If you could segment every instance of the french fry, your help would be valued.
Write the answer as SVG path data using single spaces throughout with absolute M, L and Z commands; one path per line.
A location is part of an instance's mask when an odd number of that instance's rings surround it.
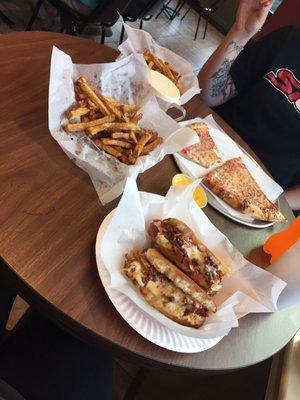
M 141 118 L 142 120 L 142 115 L 141 113 L 138 113 L 134 114 L 131 118 L 131 122 L 135 123 L 136 125 Z
M 130 134 L 125 132 L 114 132 L 110 134 L 113 139 L 120 139 L 129 140 L 130 138 Z
M 142 151 L 141 154 L 142 155 L 146 155 L 152 151 L 162 143 L 162 138 L 158 137 L 153 141 L 145 146 Z
M 150 140 L 151 136 L 151 134 L 147 133 L 143 135 L 137 143 L 133 151 L 133 156 L 136 158 L 138 158 L 142 152 L 144 147 L 149 140 Z
M 81 77 L 77 80 L 77 82 L 80 88 L 99 109 L 104 115 L 109 115 L 109 112 L 107 108 L 103 102 L 96 94 L 89 84 L 88 83 L 85 78 Z
M 76 117 L 80 117 L 89 113 L 90 111 L 90 109 L 86 107 L 77 107 L 70 110 L 66 113 L 66 117 L 70 120 L 71 120 Z
M 137 143 L 137 139 L 134 131 L 130 131 L 129 133 L 130 137 L 131 140 L 135 143 Z
M 124 114 L 125 113 L 135 113 L 141 109 L 140 105 L 132 104 L 123 104 L 122 106 Z
M 103 144 L 107 145 L 111 145 L 120 147 L 122 148 L 129 149 L 133 146 L 131 144 L 125 141 L 114 139 L 107 138 L 103 138 L 101 139 L 100 139 Z
M 114 103 L 110 102 L 106 97 L 102 95 L 97 91 L 95 91 L 95 92 L 98 97 L 103 103 L 105 105 L 109 112 L 110 113 L 114 114 L 118 119 L 123 119 L 123 116 L 120 110 L 116 107 Z
M 120 161 L 128 165 L 134 165 L 136 161 L 136 157 L 135 157 L 130 153 L 128 154 L 123 154 L 121 158 L 120 157 Z
M 96 126 L 89 127 L 87 130 L 89 136 L 94 136 L 99 133 L 105 131 L 118 131 L 123 130 L 127 131 L 134 130 L 138 131 L 142 129 L 137 125 L 133 123 L 115 123 L 111 122 L 113 123 L 107 123 Z
M 72 132 L 76 132 L 84 130 L 91 127 L 97 126 L 108 125 L 105 123 L 109 123 L 109 121 L 113 121 L 115 117 L 111 115 L 101 118 L 102 119 L 93 120 L 86 122 L 76 123 L 72 124 L 68 124 L 63 127 L 65 131 L 69 133 Z
M 97 107 L 90 98 L 87 98 L 86 101 L 87 104 L 91 109 L 95 109 L 96 111 Z
M 118 158 L 122 157 L 123 154 L 119 151 L 112 147 L 108 145 L 103 144 L 101 141 L 101 139 L 95 139 L 94 142 L 96 146 L 103 150 L 111 155 L 112 155 Z

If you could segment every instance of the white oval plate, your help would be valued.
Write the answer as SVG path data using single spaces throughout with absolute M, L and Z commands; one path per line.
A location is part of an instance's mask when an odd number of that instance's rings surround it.
M 214 194 L 209 190 L 207 188 L 204 184 L 200 186 L 205 190 L 207 197 L 208 203 L 218 211 L 227 217 L 239 223 L 250 227 L 263 229 L 273 225 L 275 222 L 267 222 L 251 219 L 243 213 L 239 213 L 241 217 L 237 217 L 237 216 L 230 213 L 227 209 L 222 206 L 222 201 Z M 191 173 L 181 160 L 184 158 L 180 155 L 176 153 L 172 155 L 180 171 L 184 174 L 192 178 L 193 179 L 197 179 Z M 279 200 L 275 203 L 279 206 Z M 242 149 L 247 155 L 249 154 Z M 235 213 L 238 212 L 234 209 Z M 227 205 L 228 209 L 230 207 Z
M 99 228 L 96 240 L 95 253 L 96 251 L 96 261 L 99 274 L 103 285 L 108 296 L 116 309 L 123 318 L 132 328 L 146 339 L 159 346 L 173 351 L 185 353 L 195 353 L 204 351 L 216 345 L 224 337 L 220 337 L 212 339 L 200 339 L 184 336 L 169 329 L 147 315 L 134 303 L 126 296 L 116 290 L 110 288 L 110 277 L 109 273 L 105 267 L 100 254 L 101 242 L 114 211 L 106 216 Z

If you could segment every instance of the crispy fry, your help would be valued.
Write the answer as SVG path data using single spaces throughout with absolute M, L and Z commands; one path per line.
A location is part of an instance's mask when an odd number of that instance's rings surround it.
M 76 132 L 84 130 L 88 128 L 100 125 L 100 126 L 105 125 L 107 125 L 104 123 L 109 123 L 109 121 L 113 121 L 114 120 L 114 116 L 110 115 L 102 118 L 101 119 L 93 120 L 86 122 L 76 123 L 72 124 L 68 124 L 63 127 L 65 131 L 69 133 L 72 132 Z
M 81 89 L 100 110 L 104 115 L 109 115 L 109 112 L 107 108 L 103 102 L 97 95 L 95 92 L 88 83 L 85 78 L 81 77 L 77 80 L 77 82 Z
M 130 153 L 128 154 L 123 154 L 121 158 L 120 157 L 120 161 L 128 165 L 134 165 L 136 161 L 136 157 L 135 157 Z
M 141 154 L 141 155 L 145 155 L 152 151 L 162 143 L 162 139 L 160 136 L 153 141 L 145 146 L 142 151 Z
M 89 136 L 93 136 L 99 133 L 99 132 L 108 131 L 118 131 L 123 130 L 127 131 L 130 130 L 134 130 L 138 131 L 141 129 L 138 125 L 131 123 L 106 123 L 101 125 L 95 126 L 93 126 L 87 129 L 87 131 Z
M 169 67 L 169 66 L 165 64 L 165 70 L 168 78 L 173 82 L 175 81 L 175 79 L 172 72 Z
M 150 140 L 151 136 L 151 134 L 149 133 L 145 133 L 140 139 L 136 145 L 133 152 L 133 156 L 136 158 L 139 157 L 142 152 L 144 147 L 149 140 Z
M 135 143 L 137 143 L 137 139 L 134 131 L 130 131 L 129 133 L 130 137 L 131 140 Z
M 87 104 L 91 109 L 95 109 L 96 111 L 97 107 L 90 98 L 87 98 L 86 101 Z
M 136 125 L 141 118 L 142 118 L 142 114 L 141 113 L 138 113 L 134 114 L 131 118 L 131 122 L 136 123 Z
M 101 139 L 95 139 L 94 142 L 96 146 L 103 150 L 111 155 L 112 155 L 118 158 L 122 157 L 122 153 L 114 148 L 110 146 L 106 145 L 101 142 Z
M 113 132 L 111 135 L 112 138 L 115 139 L 122 139 L 129 140 L 130 138 L 130 134 L 125 132 Z
M 122 106 L 124 114 L 125 113 L 135 113 L 139 111 L 141 107 L 139 106 L 141 105 L 133 104 L 123 104 Z
M 103 144 L 108 145 L 118 146 L 122 148 L 130 149 L 132 146 L 131 144 L 125 141 L 114 139 L 107 138 L 104 138 L 100 139 Z
M 66 113 L 66 117 L 70 120 L 76 117 L 79 117 L 88 114 L 90 111 L 90 109 L 86 107 L 77 107 L 70 110 Z
M 98 97 L 103 103 L 109 112 L 109 114 L 111 113 L 115 115 L 118 119 L 123 119 L 123 116 L 120 110 L 111 102 L 104 96 L 102 94 L 95 90 L 95 92 Z

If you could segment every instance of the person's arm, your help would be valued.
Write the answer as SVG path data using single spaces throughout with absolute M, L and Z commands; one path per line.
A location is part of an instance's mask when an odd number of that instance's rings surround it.
M 286 190 L 284 194 L 285 194 L 286 199 L 289 204 L 290 207 L 294 210 L 300 210 L 300 186 Z
M 237 57 L 247 43 L 262 27 L 266 19 L 274 0 L 267 0 L 263 2 L 260 0 L 241 0 L 238 9 L 235 23 L 216 51 L 212 55 L 205 64 L 198 75 L 200 87 L 202 88 L 201 96 L 207 105 L 212 106 L 216 106 L 222 104 L 237 95 L 237 91 L 233 80 L 230 74 L 230 68 Z

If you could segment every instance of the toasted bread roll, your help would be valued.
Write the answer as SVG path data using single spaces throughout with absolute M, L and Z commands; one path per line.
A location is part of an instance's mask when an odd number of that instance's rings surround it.
M 208 311 L 205 306 L 186 293 L 180 288 L 175 285 L 167 276 L 157 271 L 143 253 L 133 252 L 125 255 L 125 263 L 123 269 L 124 274 L 138 287 L 141 293 L 149 304 L 166 316 L 179 324 L 194 328 L 200 328 L 208 314 Z
M 160 273 L 164 275 L 185 293 L 192 297 L 196 301 L 200 302 L 204 306 L 208 313 L 212 313 L 216 312 L 216 306 L 214 302 L 200 286 L 199 286 L 181 270 L 172 263 L 165 257 L 155 248 L 150 248 L 145 250 L 144 254 L 153 267 Z
M 154 220 L 149 227 L 148 232 L 153 241 L 154 245 L 170 260 L 174 263 L 195 282 L 208 292 L 209 294 L 213 294 L 221 288 L 221 281 L 223 276 L 229 272 L 228 270 L 201 241 L 197 239 L 195 235 L 187 225 L 180 221 L 174 218 L 169 218 L 164 220 Z

